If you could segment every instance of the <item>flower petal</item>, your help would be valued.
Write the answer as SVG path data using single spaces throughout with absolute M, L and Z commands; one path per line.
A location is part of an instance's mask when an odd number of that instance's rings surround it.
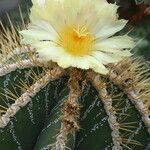
M 108 70 L 101 62 L 97 60 L 93 57 L 92 56 L 90 57 L 89 55 L 89 59 L 88 59 L 90 63 L 90 68 L 94 70 L 96 72 L 104 75 L 108 74 L 109 71 Z
M 86 70 L 90 68 L 89 62 L 87 58 L 85 57 L 74 57 L 70 55 L 69 56 L 66 52 L 65 56 L 66 55 L 65 57 L 61 57 L 61 58 L 57 60 L 59 66 L 63 67 L 64 68 L 70 67 L 70 66 Z
M 99 61 L 104 64 L 113 63 L 114 63 L 118 62 L 122 60 L 122 56 L 120 56 L 116 54 L 117 55 L 113 54 L 109 54 L 98 51 L 94 51 L 96 52 L 93 52 L 92 56 L 94 57 Z
M 98 39 L 104 39 L 109 37 L 113 35 L 117 32 L 123 29 L 125 26 L 127 22 L 128 21 L 121 19 L 123 20 L 119 20 L 111 23 L 112 24 L 107 24 L 105 25 L 96 33 L 95 34 Z
M 61 47 L 53 46 L 48 46 L 50 47 L 46 47 L 42 48 L 42 46 L 40 50 L 40 48 L 38 49 L 37 50 L 38 53 L 40 58 L 48 61 L 52 61 L 56 62 L 57 59 L 60 58 L 61 52 Z
M 46 40 L 50 41 L 54 41 L 58 38 L 58 34 L 56 32 L 50 25 L 45 22 L 42 22 L 42 21 L 36 25 L 30 25 L 28 28 L 28 30 L 19 31 L 21 32 L 19 33 L 23 35 L 23 37 L 26 37 L 27 41 L 25 42 L 29 41 L 28 38 L 31 40 L 33 39 L 33 43 L 36 39 L 38 41 L 42 41 Z M 29 45 L 31 43 L 30 41 Z
M 36 5 L 43 6 L 44 5 L 46 0 L 32 0 L 33 5 L 35 6 Z
M 99 50 L 105 51 L 108 52 L 113 49 L 126 49 L 133 48 L 135 45 L 135 43 L 132 38 L 126 35 L 122 36 L 117 36 L 109 38 L 105 40 L 97 40 L 96 43 L 96 49 Z
M 91 25 L 92 32 L 94 33 L 98 33 L 100 29 L 104 27 L 105 26 L 112 24 L 112 22 L 117 21 L 118 17 L 117 12 L 118 6 L 113 4 L 104 3 L 102 6 L 100 3 L 101 6 L 98 13 L 97 12 L 96 16 L 94 16 L 95 19 Z M 98 4 L 97 8 L 99 6 Z

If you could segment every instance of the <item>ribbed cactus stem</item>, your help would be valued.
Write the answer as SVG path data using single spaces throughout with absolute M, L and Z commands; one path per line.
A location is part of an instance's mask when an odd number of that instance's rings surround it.
M 57 67 L 57 68 L 50 70 L 47 71 L 45 75 L 46 76 L 44 76 L 35 82 L 32 86 L 27 89 L 27 91 L 21 95 L 18 99 L 16 99 L 15 103 L 12 104 L 7 110 L 5 114 L 1 116 L 0 121 L 0 128 L 4 128 L 9 122 L 11 118 L 12 117 L 23 107 L 27 105 L 38 92 L 43 88 L 51 81 L 58 79 L 59 77 L 63 75 L 63 72 L 61 68 Z
M 142 117 L 142 119 L 148 129 L 149 135 L 150 133 L 150 117 L 148 113 L 148 111 L 143 102 L 139 97 L 139 93 L 133 90 L 128 89 L 127 91 L 126 89 L 126 94 L 127 92 L 128 96 L 133 104 L 134 104 L 137 110 L 138 110 Z
M 74 94 L 76 93 L 71 92 L 67 100 L 66 100 L 62 109 L 61 122 L 61 128 L 59 133 L 56 138 L 55 148 L 53 149 L 58 150 L 65 150 L 67 141 L 68 141 L 68 135 L 71 134 L 75 133 L 80 128 L 77 122 L 77 121 L 79 117 L 79 113 L 80 107 L 78 103 L 77 104 L 78 97 L 79 99 L 79 94 Z
M 68 85 L 70 89 L 70 93 L 68 98 L 67 99 L 64 103 L 64 105 L 61 111 L 62 112 L 61 117 L 61 128 L 59 134 L 57 136 L 55 145 L 55 149 L 58 150 L 65 150 L 67 141 L 68 141 L 68 136 L 69 134 L 73 134 L 80 129 L 80 127 L 78 123 L 78 120 L 80 116 L 80 106 L 78 102 L 78 98 L 81 96 L 83 89 L 79 84 L 79 82 L 81 78 L 80 73 L 78 73 L 78 70 L 74 69 L 70 76 L 70 80 L 68 81 Z
M 7 74 L 12 72 L 18 69 L 22 69 L 34 67 L 42 66 L 44 65 L 45 66 L 47 65 L 45 64 L 44 63 L 43 60 L 35 58 L 37 59 L 33 60 L 35 59 L 22 60 L 12 64 L 5 65 L 4 67 L 0 68 L 0 76 L 4 76 L 7 75 Z M 40 64 L 44 64 L 43 65 L 42 65 Z
M 131 101 L 135 106 L 137 110 L 138 110 L 142 117 L 142 119 L 144 123 L 148 129 L 149 135 L 150 133 L 150 116 L 149 116 L 147 107 L 145 106 L 141 98 L 140 99 L 140 94 L 133 88 L 135 87 L 126 88 L 128 87 L 124 88 L 122 87 L 123 83 L 119 81 L 123 81 L 121 80 L 121 76 L 119 76 L 113 72 L 110 75 L 110 80 L 116 85 L 120 87 L 120 89 L 122 89 L 128 96 Z
M 95 87 L 99 94 L 99 96 L 102 101 L 104 105 L 104 110 L 105 108 L 106 113 L 108 116 L 108 122 L 110 127 L 112 131 L 111 136 L 112 136 L 113 144 L 114 144 L 112 148 L 112 150 L 122 150 L 122 146 L 121 148 L 122 143 L 122 139 L 120 135 L 119 128 L 119 122 L 118 124 L 115 110 L 112 105 L 112 99 L 108 94 L 106 85 L 101 79 L 100 75 L 94 73 L 90 73 L 90 77 L 93 85 Z

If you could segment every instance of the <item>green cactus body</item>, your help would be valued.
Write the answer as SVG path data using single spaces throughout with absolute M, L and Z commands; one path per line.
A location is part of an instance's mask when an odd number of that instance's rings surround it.
M 104 149 L 113 149 L 115 141 L 119 143 L 120 149 L 131 149 L 136 150 L 149 149 L 149 145 L 150 137 L 147 128 L 148 126 L 143 123 L 140 112 L 132 102 L 125 89 L 123 89 L 123 84 L 118 83 L 124 83 L 124 86 L 131 86 L 133 82 L 128 83 L 127 80 L 131 79 L 136 80 L 136 76 L 131 76 L 126 79 L 122 76 L 121 81 L 117 82 L 117 78 L 113 81 L 111 77 L 101 76 L 90 71 L 89 72 L 73 69 L 68 70 L 69 74 L 59 68 L 54 64 L 48 67 L 44 64 L 45 67 L 41 67 L 41 61 L 38 68 L 30 63 L 31 67 L 25 66 L 20 68 L 7 73 L 11 66 L 7 65 L 6 75 L 3 73 L 0 78 L 1 86 L 1 121 L 0 138 L 0 146 L 2 150 L 12 149 L 15 150 L 19 149 L 28 150 L 56 149 L 57 136 L 61 133 L 61 126 L 64 121 L 62 117 L 65 110 L 69 116 L 71 112 L 68 112 L 64 107 L 71 94 L 69 87 L 74 88 L 78 91 L 74 86 L 69 86 L 71 81 L 74 85 L 78 81 L 82 83 L 83 92 L 76 93 L 76 100 L 72 105 L 76 102 L 78 107 L 80 105 L 80 115 L 79 113 L 73 122 L 77 122 L 80 126 L 79 129 L 74 128 L 74 123 L 72 127 L 72 131 L 66 135 L 67 139 L 64 140 L 65 148 L 80 150 L 89 149 L 93 150 Z M 27 90 L 33 94 L 28 101 L 22 105 L 18 106 L 17 101 Z M 148 80 L 143 76 L 138 84 L 143 86 L 147 89 L 149 85 Z M 39 91 L 34 93 L 34 89 L 30 87 L 38 82 L 42 84 Z M 132 60 L 128 61 L 124 61 L 132 67 L 139 62 L 136 60 Z M 145 90 L 140 93 L 144 99 L 144 97 L 149 98 Z M 7 108 L 12 108 L 12 116 L 8 117 L 8 116 L 3 117 L 6 112 L 11 114 L 11 109 Z M 49 78 L 45 82 L 45 77 L 48 71 L 50 71 Z M 115 117 L 114 119 L 115 127 L 110 119 L 111 115 Z M 113 132 L 117 133 L 119 140 L 115 139 Z M 80 79 L 70 72 L 75 72 L 77 76 L 84 77 Z M 38 62 L 39 60 L 28 59 L 32 62 Z M 19 107 L 18 111 L 13 115 L 13 111 L 17 109 Z M 139 74 L 136 69 L 137 78 Z M 39 81 L 42 77 L 44 79 L 39 82 Z M 22 97 L 22 100 L 27 98 Z M 75 77 L 73 81 L 70 80 Z M 60 145 L 64 143 L 59 142 Z M 22 59 L 19 63 L 23 62 Z M 128 73 L 134 73 L 132 71 Z M 86 84 L 84 83 L 86 78 Z M 14 107 L 11 107 L 14 103 Z M 110 108 L 106 107 L 110 105 Z M 11 120 L 6 120 L 7 118 Z M 3 119 L 5 118 L 6 122 Z

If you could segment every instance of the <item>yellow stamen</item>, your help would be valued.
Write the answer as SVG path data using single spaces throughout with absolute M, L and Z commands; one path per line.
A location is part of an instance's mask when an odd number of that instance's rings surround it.
M 86 27 L 80 27 L 78 26 L 77 28 L 69 27 L 64 28 L 61 33 L 61 39 L 59 39 L 59 41 L 61 45 L 67 53 L 68 53 L 74 56 L 83 56 L 87 55 L 92 51 L 93 47 L 93 45 L 94 35 L 90 34 L 87 29 Z

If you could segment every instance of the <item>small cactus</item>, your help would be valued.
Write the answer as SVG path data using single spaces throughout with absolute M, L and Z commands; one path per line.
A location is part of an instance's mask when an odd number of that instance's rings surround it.
M 0 82 L 1 86 L 0 91 L 0 149 L 5 150 L 48 150 L 63 150 L 67 149 L 76 150 L 101 150 L 105 149 L 120 150 L 149 150 L 150 148 L 150 86 L 150 73 L 149 66 L 144 62 L 142 58 L 136 58 L 133 56 L 127 56 L 131 52 L 125 51 L 126 57 L 115 56 L 111 58 L 113 62 L 109 63 L 107 59 L 104 64 L 100 64 L 101 70 L 95 67 L 83 68 L 79 64 L 77 67 L 73 66 L 65 67 L 55 59 L 47 60 L 47 56 L 42 57 L 38 49 L 41 46 L 34 43 L 36 39 L 29 38 L 24 33 L 29 31 L 29 25 L 24 24 L 16 29 L 10 21 L 11 27 L 6 29 L 2 23 L 1 25 L 3 32 L 0 36 Z M 76 30 L 78 37 L 74 37 L 79 43 L 86 47 L 89 43 L 86 45 L 80 42 L 86 37 L 90 38 L 89 33 L 85 35 L 85 28 Z M 37 5 L 39 2 L 42 6 L 44 1 L 51 2 L 48 0 L 43 1 L 37 0 L 33 0 L 33 7 L 31 10 L 31 24 L 34 19 L 32 17 L 37 9 Z M 122 48 L 130 48 L 133 42 L 125 36 L 123 37 L 128 41 L 130 46 Z M 113 9 L 117 9 L 114 4 L 107 4 L 102 0 L 101 1 L 102 4 L 111 5 Z M 83 54 L 86 50 L 80 44 L 75 47 L 81 47 Z M 41 39 L 37 42 L 51 42 L 46 39 Z M 58 0 L 52 3 L 62 4 L 63 2 Z M 123 54 L 118 50 L 114 49 L 119 55 Z M 38 5 L 38 9 L 43 9 L 43 7 Z M 72 46 L 74 41 L 69 41 L 73 43 L 66 47 Z M 38 13 L 36 17 L 42 15 Z M 21 43 L 27 41 L 30 43 Z M 69 34 L 73 32 L 69 30 Z M 18 31 L 22 31 L 20 35 Z M 124 45 L 128 45 L 122 41 Z M 93 4 L 90 0 L 89 3 Z M 41 37 L 44 36 L 40 33 Z M 117 58 L 117 62 L 114 61 Z

